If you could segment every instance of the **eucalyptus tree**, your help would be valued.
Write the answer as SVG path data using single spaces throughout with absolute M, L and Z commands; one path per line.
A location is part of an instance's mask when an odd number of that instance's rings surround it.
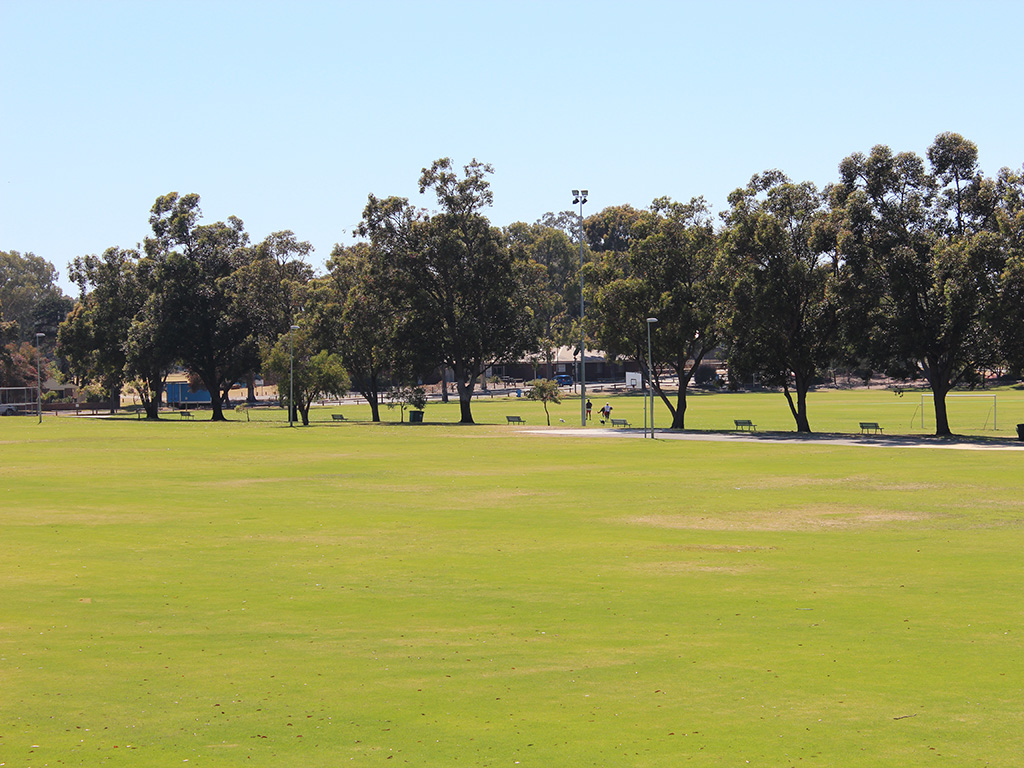
M 641 212 L 632 225 L 627 253 L 606 252 L 593 274 L 597 279 L 591 286 L 595 338 L 609 355 L 633 358 L 648 372 L 648 379 L 672 415 L 671 428 L 684 429 L 688 387 L 703 359 L 720 343 L 726 291 L 716 259 L 717 239 L 707 205 L 701 197 L 684 204 L 660 197 L 653 202 L 649 211 Z M 674 400 L 662 379 L 665 368 L 679 381 Z M 648 359 L 647 317 L 657 317 L 657 323 L 651 330 L 651 359 Z
M 824 218 L 821 195 L 811 182 L 796 184 L 779 171 L 773 170 L 754 176 L 746 187 L 735 190 L 729 195 L 730 210 L 723 215 L 726 226 L 723 235 L 722 264 L 731 287 L 728 317 L 729 363 L 732 374 L 743 377 L 755 375 L 766 385 L 781 387 L 799 432 L 811 432 L 806 396 L 817 375 L 838 353 L 840 333 L 838 295 L 841 264 L 836 253 L 828 249 L 817 235 L 817 226 Z
M 1000 171 L 997 184 L 997 198 L 999 202 L 996 215 L 997 227 L 1005 246 L 1006 259 L 999 282 L 1000 296 L 996 313 L 997 321 L 993 323 L 1000 356 L 1019 377 L 1024 370 L 1024 169 L 1015 172 L 1005 168 Z
M 148 419 L 157 419 L 166 377 L 176 355 L 159 312 L 152 307 L 153 283 L 153 263 L 135 250 L 111 247 L 100 256 L 89 255 L 76 258 L 70 265 L 70 276 L 79 286 L 80 298 L 58 330 L 58 348 L 79 380 L 97 380 L 110 395 L 113 408 L 120 392 L 125 386 L 130 387 L 140 399 Z
M 21 253 L 15 250 L 0 252 L 0 323 L 15 324 L 7 326 L 9 334 L 14 334 L 17 340 L 34 343 L 36 332 L 42 331 L 51 335 L 73 306 L 72 300 L 64 295 L 57 283 L 58 273 L 53 264 L 32 253 Z
M 295 323 L 302 306 L 306 287 L 314 275 L 314 270 L 305 260 L 314 249 L 308 241 L 299 241 L 291 229 L 272 233 L 247 251 L 232 279 L 237 288 L 236 301 L 239 309 L 252 318 L 255 336 L 261 347 L 271 345 Z M 246 373 L 249 402 L 255 401 L 255 376 L 259 371 L 255 369 Z
M 327 265 L 328 275 L 312 282 L 307 301 L 307 310 L 323 347 L 339 353 L 351 377 L 351 385 L 370 404 L 372 421 L 379 422 L 381 398 L 391 380 L 403 378 L 411 366 L 399 333 L 404 318 L 399 314 L 386 271 L 375 270 L 369 243 L 361 242 L 349 247 L 335 245 Z
M 594 253 L 610 252 L 624 253 L 629 250 L 632 240 L 633 227 L 644 213 L 627 204 L 607 207 L 585 219 L 583 224 L 586 242 Z
M 259 365 L 258 320 L 256 309 L 248 299 L 243 268 L 254 259 L 242 221 L 233 215 L 226 221 L 200 226 L 200 197 L 194 194 L 182 196 L 172 192 L 157 199 L 151 211 L 150 222 L 154 236 L 145 240 L 146 253 L 153 263 L 153 292 L 147 301 L 150 306 L 150 316 L 172 340 L 176 356 L 189 372 L 199 378 L 211 394 L 212 421 L 225 421 L 222 402 L 233 384 Z
M 494 169 L 475 160 L 465 166 L 462 178 L 453 168 L 451 160 L 444 157 L 423 170 L 419 182 L 420 192 L 433 191 L 440 210 L 430 215 L 412 208 L 404 198 L 380 199 L 370 195 L 359 232 L 370 239 L 370 253 L 393 287 L 397 308 L 405 317 L 404 330 L 416 353 L 449 367 L 454 373 L 463 423 L 473 423 L 471 400 L 478 378 L 493 364 L 514 361 L 536 342 L 535 326 L 524 290 L 523 264 L 515 259 L 506 246 L 502 233 L 480 211 L 493 201 L 487 177 Z
M 533 224 L 517 222 L 505 228 L 506 241 L 514 260 L 524 266 L 525 295 L 536 322 L 538 331 L 537 346 L 548 367 L 548 378 L 552 376 L 551 368 L 556 348 L 574 342 L 574 318 L 579 301 L 577 273 L 578 269 L 578 248 L 563 229 L 537 222 Z
M 129 327 L 145 298 L 137 278 L 138 251 L 111 247 L 100 256 L 94 254 L 77 257 L 70 264 L 69 276 L 78 285 L 80 296 L 73 309 L 59 327 L 57 337 L 59 349 L 78 381 L 98 381 L 112 401 L 118 396 L 128 377 L 126 346 Z
M 951 435 L 945 397 L 959 383 L 972 381 L 979 371 L 994 364 L 998 358 L 996 344 L 1001 276 L 1006 267 L 1006 242 L 998 227 L 999 196 L 995 184 L 976 171 L 977 148 L 957 134 L 940 134 L 928 152 L 931 173 L 921 158 L 912 153 L 894 154 L 887 146 L 875 146 L 869 155 L 853 154 L 840 164 L 841 181 L 830 190 L 833 208 L 839 213 L 836 242 L 847 265 L 851 284 L 844 294 L 852 319 L 853 337 L 880 369 L 899 377 L 923 377 L 932 388 L 937 436 Z

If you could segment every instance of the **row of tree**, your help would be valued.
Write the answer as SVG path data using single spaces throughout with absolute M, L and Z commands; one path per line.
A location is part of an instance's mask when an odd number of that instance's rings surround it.
M 535 354 L 550 361 L 555 347 L 580 339 L 579 299 L 582 279 L 587 346 L 639 362 L 672 415 L 672 427 L 685 428 L 686 392 L 699 366 L 713 352 L 724 352 L 733 381 L 753 376 L 783 391 L 799 431 L 811 431 L 806 395 L 823 371 L 837 363 L 927 382 L 934 394 L 937 434 L 949 434 L 944 395 L 988 370 L 1024 367 L 1024 174 L 1004 169 L 993 179 L 979 171 L 976 145 L 954 133 L 939 134 L 925 158 L 879 146 L 841 161 L 838 180 L 821 190 L 769 170 L 731 194 L 718 223 L 702 198 L 683 203 L 660 197 L 644 210 L 615 205 L 581 221 L 574 213 L 548 214 L 536 223 L 494 227 L 482 211 L 492 203 L 488 165 L 473 161 L 460 174 L 446 158 L 422 170 L 420 193 L 433 192 L 438 207 L 428 212 L 399 197 L 368 197 L 355 245 L 334 247 L 324 275 L 316 276 L 305 260 L 311 246 L 285 231 L 252 245 L 239 219 L 202 225 L 198 195 L 158 197 L 150 213 L 151 235 L 140 250 L 115 248 L 73 260 L 70 274 L 82 293 L 59 329 L 59 350 L 75 377 L 100 381 L 111 393 L 129 385 L 139 393 L 149 418 L 156 418 L 166 374 L 181 366 L 213 394 L 213 420 L 224 419 L 220 402 L 234 383 L 262 373 L 284 379 L 294 359 L 295 406 L 307 421 L 311 399 L 352 387 L 366 398 L 377 421 L 384 392 L 441 370 L 453 372 L 463 422 L 472 422 L 472 393 L 489 366 Z M 39 322 L 0 291 L 0 315 L 10 336 Z M 658 317 L 648 361 L 646 317 Z
M 1019 374 L 1024 358 L 1024 175 L 1004 168 L 994 179 L 980 173 L 976 145 L 955 133 L 938 135 L 924 160 L 911 152 L 895 154 L 885 145 L 846 157 L 839 166 L 840 180 L 820 191 L 811 183 L 794 183 L 777 170 L 760 174 L 729 196 L 729 207 L 716 230 L 702 199 L 683 205 L 663 198 L 643 212 L 618 211 L 587 223 L 615 243 L 612 253 L 593 262 L 592 301 L 597 307 L 595 335 L 609 352 L 634 356 L 645 364 L 643 316 L 649 312 L 658 317 L 653 356 L 655 386 L 673 414 L 673 427 L 683 428 L 687 386 L 702 359 L 712 350 L 724 346 L 733 375 L 754 376 L 783 390 L 799 431 L 810 432 L 806 393 L 823 371 L 837 363 L 860 366 L 901 379 L 924 379 L 933 391 L 937 435 L 950 434 L 945 395 L 955 386 L 975 383 L 984 372 L 1008 367 Z M 680 377 L 674 404 L 658 383 L 661 366 Z

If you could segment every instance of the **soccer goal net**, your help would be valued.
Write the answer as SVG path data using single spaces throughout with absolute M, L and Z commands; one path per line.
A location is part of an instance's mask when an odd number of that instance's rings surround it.
M 35 412 L 37 405 L 37 387 L 0 387 L 0 414 L 5 415 L 16 413 Z
M 980 415 L 983 409 L 985 410 L 984 420 L 980 428 L 997 430 L 997 395 L 993 393 L 952 393 L 946 395 L 947 400 L 954 398 L 968 398 L 991 402 L 981 402 L 978 407 L 971 407 L 968 414 L 963 414 L 975 424 L 980 420 Z M 926 398 L 934 400 L 934 395 L 930 393 L 921 394 L 921 400 L 918 409 L 920 413 L 920 428 L 925 429 Z M 913 425 L 914 418 L 912 417 L 911 424 Z M 935 413 L 933 408 L 930 413 Z

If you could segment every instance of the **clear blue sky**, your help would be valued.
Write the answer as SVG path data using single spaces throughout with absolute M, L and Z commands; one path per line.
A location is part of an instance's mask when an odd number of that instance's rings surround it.
M 148 211 L 158 194 L 198 192 L 207 223 L 238 215 L 255 241 L 284 228 L 313 243 L 318 267 L 336 242 L 350 243 L 368 193 L 406 196 L 424 207 L 433 203 L 415 187 L 421 168 L 446 155 L 460 165 L 474 158 L 494 164 L 492 224 L 503 225 L 571 207 L 571 188 L 589 188 L 588 214 L 622 202 L 643 208 L 660 195 L 682 200 L 701 195 L 720 213 L 730 191 L 768 167 L 822 186 L 834 180 L 841 158 L 881 143 L 923 155 L 937 133 L 956 130 L 977 143 L 984 172 L 1024 163 L 1022 96 L 1024 3 L 1007 1 L 705 2 L 586 1 L 368 2 L 193 2 L 0 0 L 0 250 L 31 251 L 55 264 L 65 278 L 69 259 L 113 246 L 132 247 L 148 234 Z

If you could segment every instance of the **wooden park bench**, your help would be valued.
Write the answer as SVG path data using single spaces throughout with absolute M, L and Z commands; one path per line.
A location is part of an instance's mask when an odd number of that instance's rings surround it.
M 512 416 L 506 416 L 507 422 L 508 425 L 515 424 L 525 424 L 526 422 L 519 416 L 516 415 Z
M 613 427 L 621 427 L 630 428 L 630 423 L 625 419 L 619 419 L 613 418 L 610 420 Z
M 192 411 L 182 410 L 177 413 L 179 413 L 179 419 L 182 420 L 186 419 L 191 420 L 194 418 Z
M 734 421 L 734 425 L 737 430 L 746 430 L 755 431 L 757 426 L 753 424 L 751 420 L 745 419 L 738 419 Z
M 344 421 L 346 420 L 344 414 L 332 414 L 332 420 L 337 421 Z
M 861 434 L 868 434 L 869 432 L 875 434 L 882 434 L 882 427 L 876 422 L 860 422 Z

